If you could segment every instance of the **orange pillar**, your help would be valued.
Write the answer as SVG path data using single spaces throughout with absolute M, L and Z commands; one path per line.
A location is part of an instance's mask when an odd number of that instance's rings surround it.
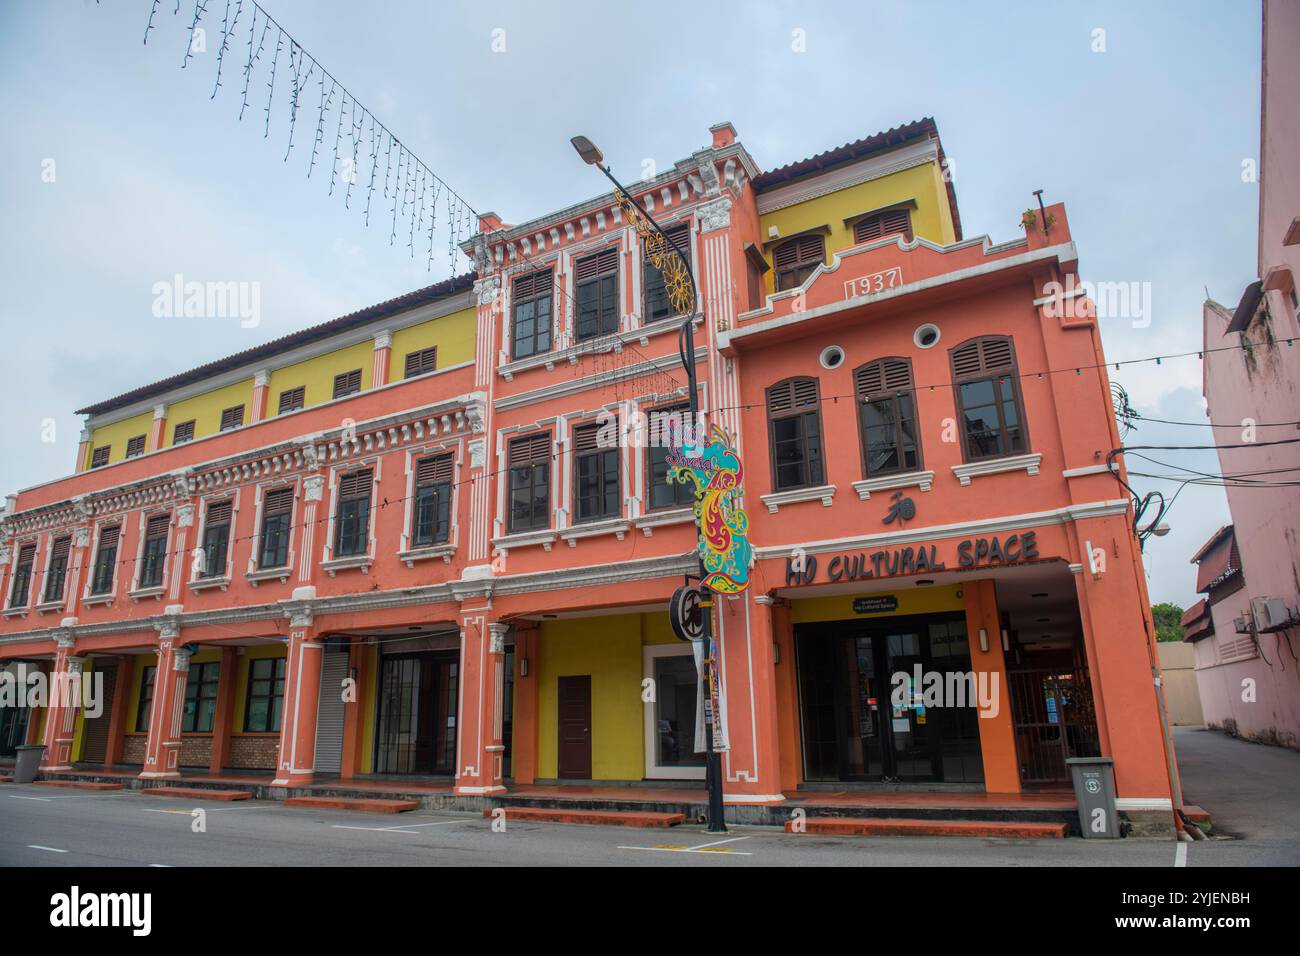
M 111 708 L 108 736 L 103 767 L 109 768 L 116 764 L 121 758 L 124 742 L 124 734 L 130 718 L 131 692 L 134 673 L 134 657 L 130 655 L 118 655 L 117 660 L 117 674 L 113 700 Z
M 160 635 L 157 653 L 157 668 L 155 672 L 144 767 L 139 776 L 144 779 L 179 776 L 178 768 L 181 742 L 182 713 L 191 654 L 180 646 L 180 623 L 169 622 L 158 626 Z
M 717 618 L 722 620 L 723 662 L 727 684 L 727 731 L 730 750 L 725 758 L 724 802 L 735 804 L 773 804 L 783 801 L 780 772 L 773 636 L 773 598 L 767 595 L 742 594 L 738 599 L 716 598 Z
M 795 649 L 789 603 L 786 599 L 774 598 L 772 608 L 773 636 L 777 658 L 774 668 L 777 709 L 777 730 L 779 741 L 780 786 L 783 792 L 797 789 L 802 779 L 802 752 L 799 725 L 798 691 L 796 677 Z
M 1001 636 L 1001 626 L 996 599 L 996 588 L 993 579 L 966 582 L 963 586 L 970 657 L 978 686 L 988 690 L 991 706 L 980 710 L 978 719 L 985 788 L 988 793 L 1019 793 L 1021 788 L 1008 682 Z
M 47 711 L 43 740 L 45 747 L 41 770 L 63 770 L 71 768 L 71 754 L 74 737 L 75 719 L 81 696 L 81 676 L 85 659 L 71 656 L 75 641 L 71 634 L 62 634 L 57 637 L 56 655 L 49 683 Z
M 277 772 L 272 786 L 302 786 L 310 784 L 314 777 L 314 755 L 320 688 L 323 643 L 317 641 L 311 611 L 301 607 L 292 614 L 287 648 L 285 693 Z
M 515 645 L 515 659 L 516 673 L 512 746 L 512 776 L 516 784 L 530 784 L 535 781 L 537 769 L 537 710 L 538 688 L 537 676 L 539 631 L 535 625 L 527 626 L 521 624 L 516 628 Z
M 503 762 L 503 723 L 504 647 L 509 625 L 500 622 L 486 623 L 484 617 L 476 616 L 463 620 L 461 646 L 462 711 L 458 716 L 458 767 L 455 793 L 467 795 L 478 795 L 504 791 Z
M 214 718 L 209 773 L 219 774 L 228 761 L 235 704 L 235 689 L 237 658 L 237 647 L 223 647 L 221 651 L 216 708 Z

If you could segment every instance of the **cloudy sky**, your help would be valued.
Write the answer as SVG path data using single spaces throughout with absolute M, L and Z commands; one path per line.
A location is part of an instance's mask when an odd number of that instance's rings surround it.
M 526 3 L 263 0 L 274 18 L 475 208 L 517 222 L 602 192 L 601 178 L 578 161 L 567 140 L 580 131 L 599 142 L 616 171 L 633 180 L 649 161 L 661 168 L 708 143 L 708 126 L 729 119 L 760 166 L 770 168 L 922 116 L 934 116 L 953 166 L 964 232 L 1011 240 L 1036 188 L 1067 207 L 1085 279 L 1150 283 L 1150 323 L 1105 320 L 1102 334 L 1111 361 L 1199 349 L 1204 294 L 1233 306 L 1255 272 L 1256 186 L 1243 181 L 1242 164 L 1258 152 L 1260 15 L 1257 3 L 748 3 Z M 217 95 L 211 97 L 225 0 L 207 2 L 207 49 L 182 68 L 194 0 L 161 0 L 147 45 L 142 43 L 151 0 L 6 0 L 0 7 L 0 108 L 7 174 L 0 178 L 0 322 L 11 381 L 0 426 L 0 489 L 11 491 L 66 474 L 73 466 L 80 426 L 74 408 L 446 277 L 449 259 L 389 245 L 389 230 L 345 208 L 319 171 L 306 178 L 315 115 L 302 114 L 288 163 L 283 87 L 264 138 L 264 89 L 240 123 L 241 74 L 251 8 L 246 2 Z M 1228 516 L 1222 490 L 1188 486 L 1167 518 L 1173 532 L 1146 545 L 1153 598 L 1187 605 L 1195 599 L 1190 555 Z M 152 286 L 177 274 L 189 280 L 260 283 L 260 322 L 154 317 Z M 1142 414 L 1175 421 L 1204 422 L 1198 359 L 1131 366 L 1113 374 Z M 1130 442 L 1204 445 L 1207 428 L 1144 423 Z M 1153 453 L 1183 467 L 1218 471 L 1213 452 Z

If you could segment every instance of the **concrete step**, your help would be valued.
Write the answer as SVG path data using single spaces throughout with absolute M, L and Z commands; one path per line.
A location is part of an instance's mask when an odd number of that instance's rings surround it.
M 99 791 L 123 790 L 123 785 L 119 783 L 98 782 L 74 780 L 36 780 L 33 785 Z
M 13 782 L 13 776 L 7 775 L 0 775 L 0 783 L 9 783 Z
M 157 796 L 220 801 L 240 801 L 252 798 L 252 792 L 244 790 L 213 789 L 178 787 L 149 787 L 141 790 L 142 794 Z
M 1194 824 L 1199 824 L 1212 825 L 1211 814 L 1207 811 L 1200 807 L 1195 805 L 1183 805 L 1183 813 L 1188 821 Z
M 503 808 L 506 820 L 528 821 L 567 824 L 578 824 L 651 828 L 668 828 L 682 823 L 685 818 L 684 814 L 663 812 L 574 809 L 553 809 L 532 807 L 511 806 Z M 494 809 L 484 809 L 483 814 L 484 818 L 493 817 Z
M 330 809 L 351 810 L 364 812 L 393 814 L 419 809 L 420 800 L 330 797 L 289 797 L 283 801 L 286 806 L 293 806 L 320 809 Z
M 931 836 L 998 837 L 1025 839 L 1046 838 L 1065 838 L 1068 827 L 1063 823 L 1012 821 L 926 820 L 886 818 L 878 819 L 862 818 L 813 817 L 800 821 L 787 821 L 784 828 L 788 832 L 796 832 L 796 826 L 802 826 L 805 833 L 821 835 L 860 836 Z

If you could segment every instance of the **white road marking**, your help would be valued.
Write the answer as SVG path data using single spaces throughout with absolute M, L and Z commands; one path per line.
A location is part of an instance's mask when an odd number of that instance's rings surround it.
M 1181 867 L 1186 867 L 1187 851 L 1187 844 L 1183 842 L 1179 841 L 1176 846 L 1175 860 L 1174 865 L 1176 868 Z
M 172 868 L 171 865 L 163 864 L 153 863 L 148 865 L 148 867 L 153 868 Z
M 25 796 L 10 794 L 10 798 L 15 799 L 36 801 L 43 802 L 51 802 L 52 798 L 41 797 Z
M 693 846 L 678 846 L 662 845 L 650 847 L 619 845 L 617 849 L 638 851 L 661 852 L 697 853 L 724 855 L 739 855 L 752 856 L 751 852 L 734 851 L 729 848 L 723 849 L 713 849 L 723 844 L 736 842 L 750 837 L 740 836 Z
M 332 828 L 376 832 L 413 832 L 413 828 L 457 824 L 471 822 L 467 820 L 449 820 L 428 823 L 399 825 L 387 827 L 370 827 L 346 825 L 332 825 Z
M 67 850 L 38 845 L 28 845 L 28 848 L 51 852 L 58 853 L 67 853 Z

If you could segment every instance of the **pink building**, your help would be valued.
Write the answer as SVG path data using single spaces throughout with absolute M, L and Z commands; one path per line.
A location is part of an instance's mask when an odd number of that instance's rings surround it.
M 1300 36 L 1300 3 L 1264 0 L 1259 199 L 1258 280 L 1248 287 L 1234 312 L 1210 300 L 1204 305 L 1204 395 L 1212 422 L 1241 428 L 1215 428 L 1215 442 L 1223 446 L 1218 451 L 1222 474 L 1266 482 L 1292 482 L 1300 473 L 1300 443 L 1294 443 L 1300 411 L 1300 321 L 1300 296 L 1295 285 L 1300 266 L 1300 129 L 1295 120 L 1295 103 L 1300 94 L 1300 63 L 1293 54 Z M 1233 524 L 1218 531 L 1192 560 L 1200 566 L 1198 589 L 1208 597 L 1185 614 L 1186 638 L 1196 643 L 1199 685 L 1207 723 L 1253 739 L 1300 748 L 1300 682 L 1297 678 L 1296 638 L 1300 636 L 1300 495 L 1293 486 L 1251 487 L 1243 482 L 1226 489 Z M 1245 348 L 1213 351 L 1238 344 Z

